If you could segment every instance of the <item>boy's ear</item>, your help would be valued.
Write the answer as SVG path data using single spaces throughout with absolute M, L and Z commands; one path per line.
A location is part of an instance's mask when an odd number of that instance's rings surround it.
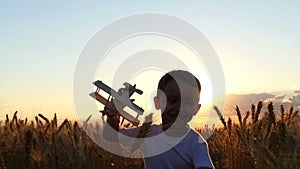
M 196 115 L 200 109 L 201 108 L 201 104 L 197 104 L 197 107 L 194 113 L 194 115 Z
M 154 97 L 154 101 L 155 109 L 157 110 L 161 109 L 160 108 L 159 100 L 158 100 L 157 96 Z

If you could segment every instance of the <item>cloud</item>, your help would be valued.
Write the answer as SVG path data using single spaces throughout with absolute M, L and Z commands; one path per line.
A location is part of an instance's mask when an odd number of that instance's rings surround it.
M 285 100 L 287 100 L 286 95 L 276 95 L 276 96 L 269 98 L 265 99 L 264 102 L 267 103 L 272 102 L 281 103 Z
M 300 108 L 300 93 L 295 95 L 290 96 L 286 95 L 277 95 L 269 93 L 261 93 L 259 94 L 245 94 L 241 95 L 235 94 L 230 94 L 226 96 L 225 106 L 223 112 L 224 116 L 229 116 L 236 115 L 235 106 L 238 105 L 240 109 L 242 114 L 245 114 L 246 112 L 251 110 L 251 106 L 253 103 L 256 107 L 259 101 L 263 101 L 263 105 L 262 112 L 267 111 L 267 105 L 269 102 L 273 102 L 274 110 L 275 108 L 275 113 L 279 114 L 280 112 L 280 105 L 283 104 L 286 111 L 287 110 L 292 106 L 295 108 Z
M 298 107 L 296 108 L 300 108 L 300 94 L 297 94 L 297 95 L 290 97 L 289 100 L 293 106 Z
M 229 94 L 226 96 L 224 112 L 224 116 L 229 116 L 236 115 L 235 106 L 236 105 L 238 105 L 241 112 L 242 113 L 246 113 L 246 111 L 251 110 L 251 106 L 252 104 L 257 105 L 258 102 L 260 101 L 264 101 L 276 97 L 276 95 L 268 93 L 260 93 L 258 94 L 242 94 L 244 95 L 236 94 Z

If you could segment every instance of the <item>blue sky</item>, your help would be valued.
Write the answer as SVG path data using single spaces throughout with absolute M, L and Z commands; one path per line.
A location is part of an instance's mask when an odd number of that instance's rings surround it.
M 266 92 L 297 89 L 300 85 L 299 73 L 300 53 L 300 2 L 296 1 L 208 1 L 123 1 L 41 1 L 32 1 L 1 1 L 0 10 L 0 79 L 0 111 L 11 112 L 18 110 L 26 112 L 73 112 L 72 89 L 72 82 L 76 63 L 81 51 L 88 40 L 99 30 L 106 25 L 122 17 L 145 12 L 154 12 L 169 14 L 183 19 L 189 22 L 199 29 L 208 39 L 217 52 L 223 67 L 225 76 L 227 91 L 233 93 Z

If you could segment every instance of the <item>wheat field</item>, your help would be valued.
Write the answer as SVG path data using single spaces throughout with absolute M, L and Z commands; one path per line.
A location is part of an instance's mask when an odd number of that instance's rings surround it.
M 296 169 L 300 168 L 300 117 L 297 110 L 292 107 L 287 111 L 285 111 L 283 105 L 280 105 L 280 112 L 275 113 L 273 103 L 271 102 L 266 105 L 266 110 L 262 112 L 263 103 L 260 101 L 255 107 L 254 103 L 251 107 L 251 111 L 247 111 L 243 118 L 238 106 L 236 106 L 236 111 L 238 118 L 237 124 L 233 122 L 230 118 L 226 121 L 216 106 L 215 109 L 218 114 L 223 125 L 223 127 L 215 130 L 211 137 L 207 140 L 209 144 L 211 156 L 214 162 L 215 168 L 267 168 L 276 169 L 285 168 Z M 281 117 L 276 118 L 276 114 Z
M 26 119 L 19 119 L 16 111 L 13 117 L 6 116 L 6 121 L 1 121 L 0 128 L 0 168 L 6 169 L 21 168 L 31 168 L 35 169 L 46 168 L 68 168 L 89 169 L 100 168 L 105 169 L 110 168 L 127 169 L 144 168 L 142 159 L 120 157 L 106 151 L 95 144 L 84 131 L 85 126 L 81 126 L 76 122 L 65 120 L 59 125 L 55 114 L 51 121 L 41 114 L 37 115 L 34 121 L 29 121 Z M 210 150 L 212 160 L 216 168 L 227 168 L 231 169 L 250 168 L 300 168 L 300 117 L 297 110 L 291 107 L 286 111 L 281 104 L 279 112 L 274 112 L 274 108 L 272 102 L 266 105 L 267 109 L 263 112 L 263 103 L 259 102 L 256 106 L 252 105 L 251 110 L 244 113 L 240 112 L 238 105 L 235 110 L 239 121 L 235 122 L 229 118 L 225 119 L 217 107 L 214 108 L 219 116 L 223 126 L 215 129 L 203 128 L 196 128 L 200 133 L 212 132 L 212 135 L 207 140 Z M 94 126 L 94 132 L 101 132 L 101 127 Z

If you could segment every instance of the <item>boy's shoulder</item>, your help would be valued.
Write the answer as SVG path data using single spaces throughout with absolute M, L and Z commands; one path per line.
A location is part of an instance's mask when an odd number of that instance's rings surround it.
M 190 129 L 190 130 L 186 137 L 187 139 L 196 143 L 202 143 L 206 144 L 206 141 L 205 140 L 200 133 L 191 128 Z
M 176 147 L 182 150 L 182 151 L 186 151 L 190 153 L 190 152 L 200 148 L 200 149 L 205 148 L 206 148 L 207 144 L 205 140 L 201 135 L 200 133 L 192 129 L 189 129 L 189 131 L 186 135 Z

